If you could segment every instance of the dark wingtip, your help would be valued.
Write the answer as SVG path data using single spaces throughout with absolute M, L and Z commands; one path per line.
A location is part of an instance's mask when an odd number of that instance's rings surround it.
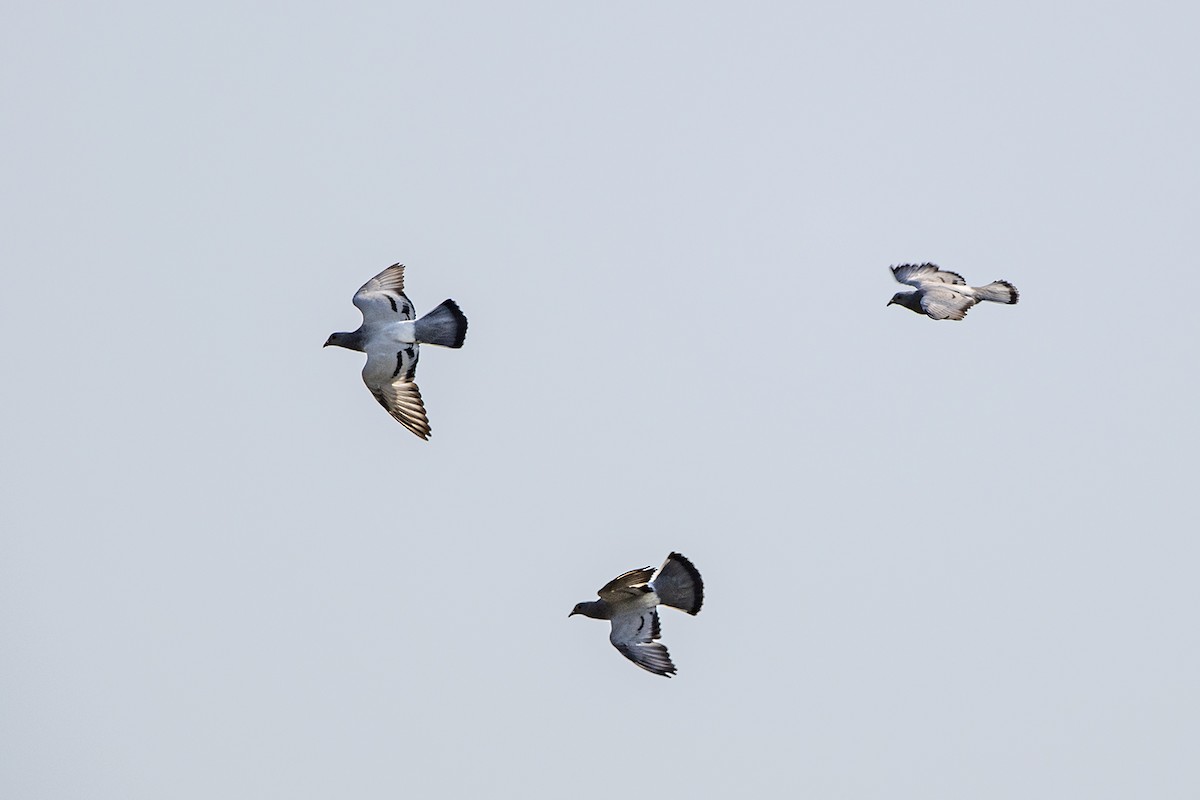
M 692 615 L 696 615 L 702 607 L 704 596 L 704 583 L 700 574 L 697 569 L 688 558 L 677 552 L 670 552 L 669 559 L 677 562 L 689 573 L 696 587 L 696 594 L 695 601 L 691 609 L 682 609 Z

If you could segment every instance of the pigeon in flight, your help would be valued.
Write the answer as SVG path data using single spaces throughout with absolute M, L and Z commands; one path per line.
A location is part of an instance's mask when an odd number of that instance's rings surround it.
M 365 384 L 382 406 L 399 422 L 420 438 L 428 440 L 430 429 L 420 392 L 414 380 L 421 343 L 457 348 L 463 345 L 468 325 L 466 317 L 453 300 L 448 299 L 423 317 L 414 320 L 414 307 L 404 293 L 404 265 L 393 264 L 363 285 L 355 294 L 352 302 L 362 312 L 363 322 L 356 331 L 332 333 L 324 346 L 332 345 L 367 353 L 367 359 L 362 374 Z
M 593 618 L 611 621 L 610 641 L 616 649 L 638 666 L 655 674 L 670 677 L 677 671 L 665 646 L 656 641 L 661 636 L 657 608 L 660 604 L 676 608 L 692 615 L 698 614 L 703 601 L 703 583 L 700 575 L 691 562 L 681 554 L 672 552 L 656 572 L 650 567 L 632 570 L 617 577 L 598 591 L 600 600 L 577 603 L 570 615 L 580 614 Z
M 969 287 L 961 276 L 956 273 L 940 269 L 934 264 L 927 263 L 919 265 L 908 264 L 890 267 L 897 281 L 916 287 L 916 291 L 896 293 L 887 305 L 898 304 L 936 320 L 946 319 L 963 320 L 968 310 L 980 301 L 989 301 L 1007 304 L 1017 304 L 1019 296 L 1017 289 L 1008 281 L 998 280 L 981 287 Z

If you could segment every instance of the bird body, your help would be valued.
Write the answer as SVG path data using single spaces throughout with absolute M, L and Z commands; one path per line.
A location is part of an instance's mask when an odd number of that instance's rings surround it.
M 689 560 L 680 554 L 672 552 L 657 571 L 649 567 L 629 571 L 615 578 L 598 591 L 599 600 L 578 603 L 571 613 L 611 622 L 610 641 L 619 652 L 638 666 L 655 674 L 671 677 L 677 671 L 665 646 L 658 642 L 661 632 L 657 606 L 662 605 L 676 608 L 692 615 L 698 614 L 703 602 L 703 582 L 699 573 Z
M 918 265 L 908 264 L 890 267 L 897 281 L 915 287 L 916 291 L 896 293 L 887 305 L 897 304 L 936 320 L 945 319 L 962 320 L 970 308 L 982 301 L 1012 304 L 1018 303 L 1019 293 L 1010 282 L 998 280 L 981 287 L 970 287 L 958 273 L 941 269 L 930 263 Z
M 422 439 L 429 439 L 430 429 L 420 393 L 414 380 L 421 342 L 459 349 L 465 340 L 467 321 L 455 302 L 448 299 L 423 317 L 414 320 L 415 308 L 404 293 L 404 265 L 394 264 L 363 285 L 354 296 L 353 303 L 362 312 L 363 322 L 356 331 L 332 333 L 325 344 L 367 353 L 367 360 L 362 372 L 363 381 L 382 406 L 399 422 Z
M 388 344 L 404 345 L 417 342 L 414 321 L 406 320 L 384 325 L 364 325 L 357 331 L 349 333 L 334 333 L 326 343 L 361 352 L 367 352 L 367 343 L 383 345 Z
M 415 321 L 409 320 L 402 320 L 389 324 L 383 325 L 370 329 L 369 338 L 382 342 L 397 344 L 417 343 Z

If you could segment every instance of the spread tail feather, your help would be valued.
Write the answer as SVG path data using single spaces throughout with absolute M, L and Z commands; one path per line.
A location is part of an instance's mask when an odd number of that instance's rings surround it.
M 661 603 L 695 615 L 701 608 L 703 601 L 703 582 L 698 571 L 688 559 L 680 554 L 672 552 L 653 579 L 651 584 Z
M 1002 280 L 997 280 L 987 285 L 974 289 L 980 300 L 1011 304 L 1016 304 L 1019 298 L 1019 294 L 1016 288 L 1009 282 Z
M 460 349 L 464 343 L 468 325 L 467 319 L 453 300 L 448 299 L 415 322 L 415 334 L 418 342 Z

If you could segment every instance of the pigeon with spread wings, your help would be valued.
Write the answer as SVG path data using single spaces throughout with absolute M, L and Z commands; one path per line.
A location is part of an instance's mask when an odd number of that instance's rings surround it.
M 420 392 L 414 380 L 419 354 L 419 345 L 423 343 L 458 348 L 464 344 L 468 320 L 453 300 L 448 299 L 423 317 L 416 319 L 413 305 L 404 293 L 404 265 L 393 264 L 363 285 L 355 294 L 352 302 L 362 312 L 363 322 L 356 331 L 333 333 L 324 343 L 366 353 L 367 359 L 362 375 L 365 384 L 382 406 L 399 422 L 420 438 L 429 439 L 430 429 Z
M 662 605 L 676 608 L 692 615 L 697 614 L 703 602 L 703 582 L 699 573 L 685 556 L 672 552 L 657 571 L 650 567 L 632 570 L 617 577 L 598 591 L 599 600 L 578 603 L 569 616 L 578 614 L 611 622 L 610 641 L 619 652 L 638 666 L 655 674 L 671 677 L 677 672 L 666 647 L 657 641 L 661 635 L 657 606 Z
M 913 286 L 917 291 L 896 293 L 887 305 L 897 304 L 936 320 L 946 319 L 963 320 L 968 310 L 980 301 L 988 301 L 1009 304 L 1017 304 L 1019 296 L 1017 289 L 1008 281 L 998 280 L 981 287 L 969 287 L 961 276 L 954 272 L 939 269 L 936 265 L 928 263 L 919 265 L 908 264 L 890 267 L 897 281 Z

